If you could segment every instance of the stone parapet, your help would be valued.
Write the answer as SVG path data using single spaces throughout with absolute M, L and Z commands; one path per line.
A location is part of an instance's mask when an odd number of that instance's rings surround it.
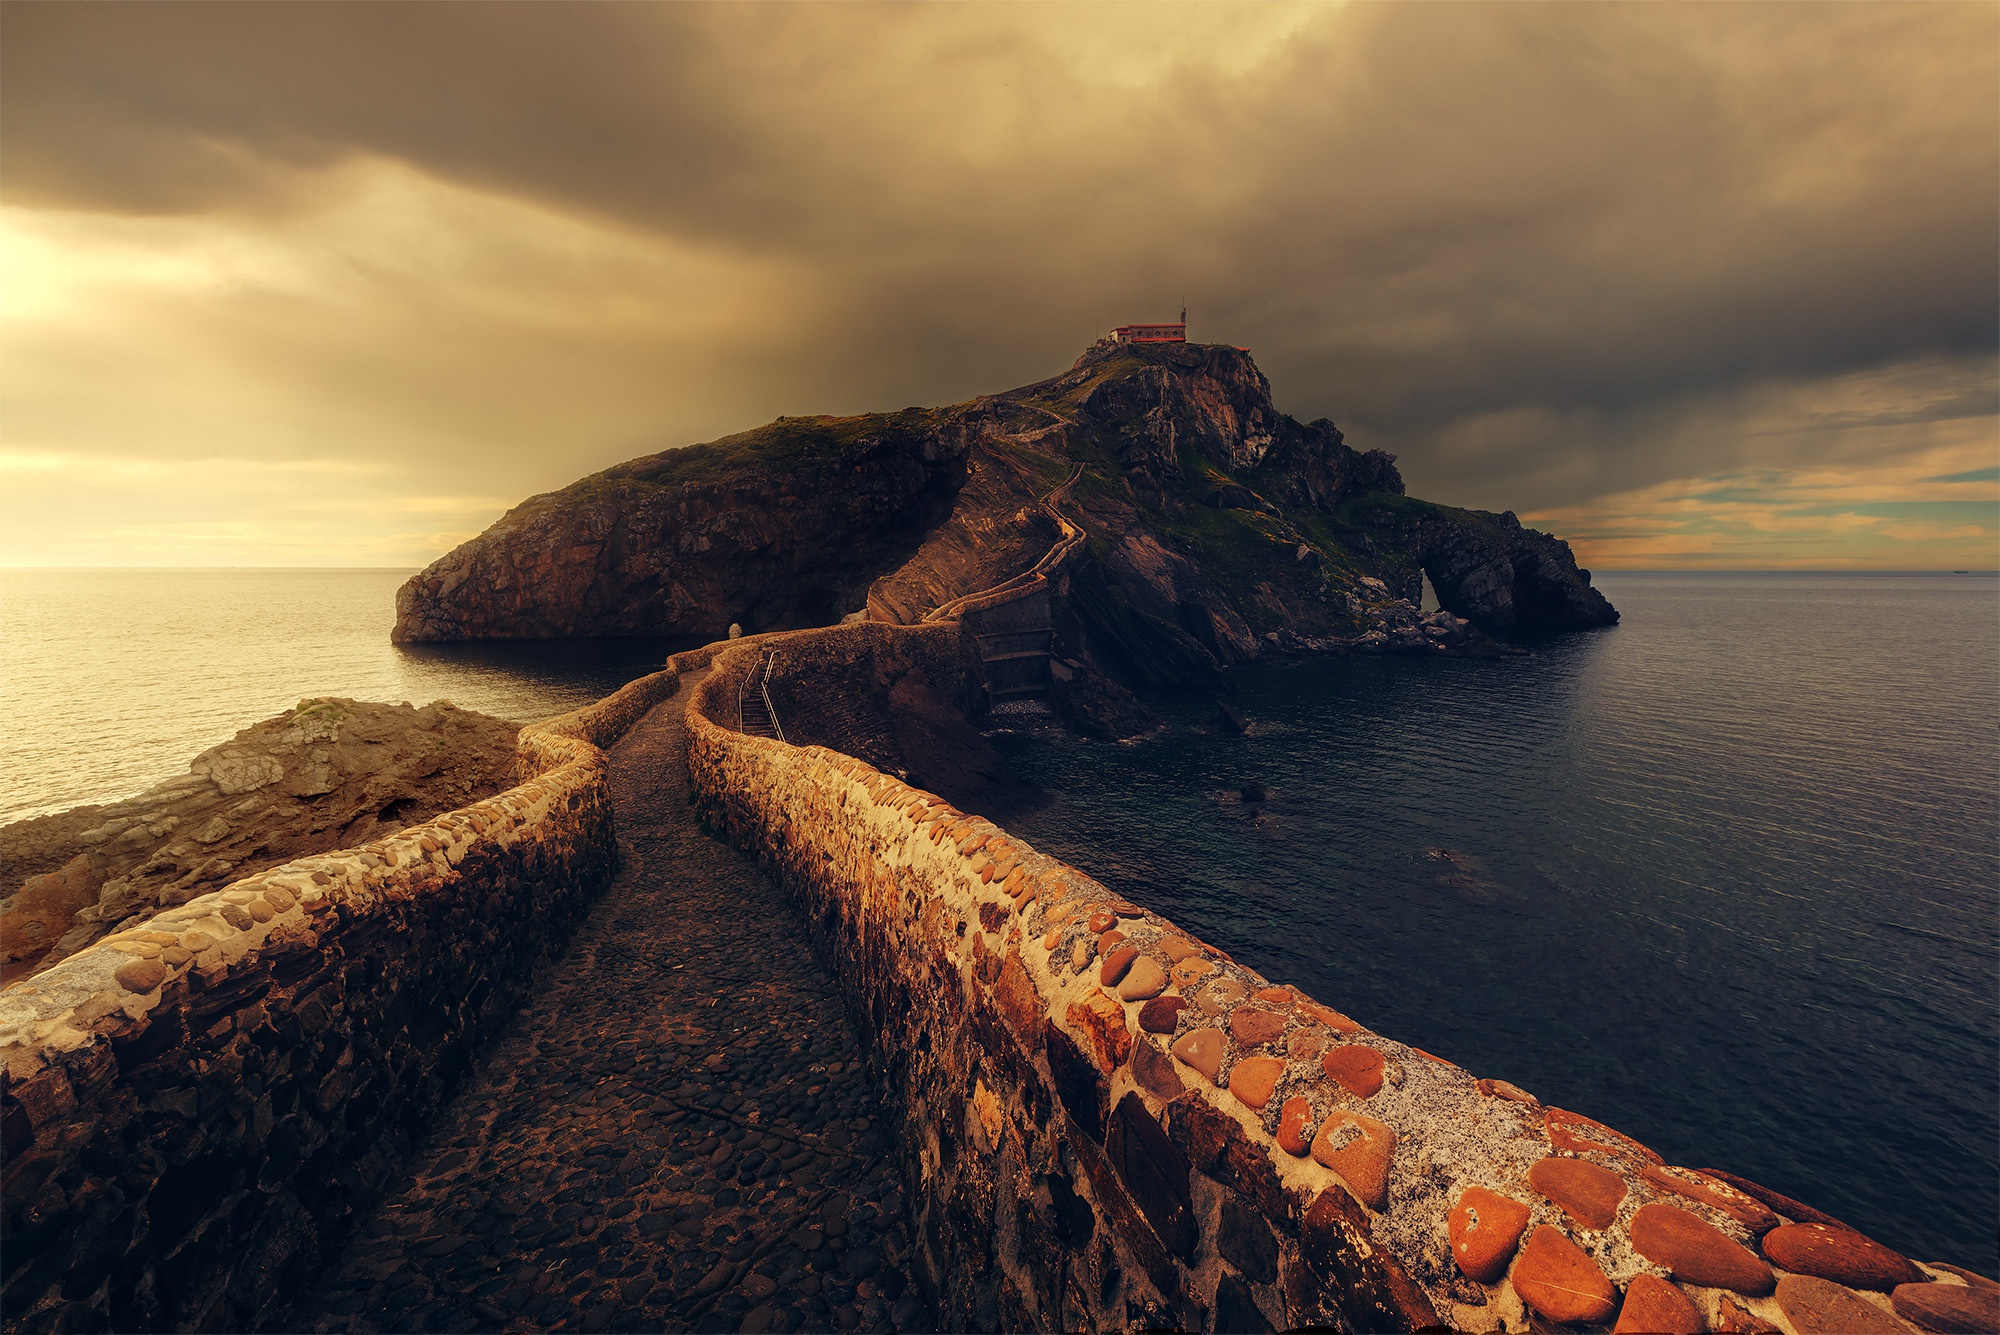
M 690 772 L 709 827 L 758 855 L 799 901 L 907 1115 L 902 1145 L 922 1271 L 946 1329 L 1529 1330 L 1573 1323 L 1620 1331 L 1989 1329 L 2000 1325 L 2000 1285 L 1939 1266 L 1918 1266 L 1818 1212 L 1723 1171 L 1675 1167 L 1629 1136 L 1375 1032 L 1293 987 L 1275 985 L 1214 947 L 984 820 L 838 752 L 743 735 L 721 725 L 753 653 L 728 650 L 688 706 Z
M 678 686 L 678 671 L 707 662 L 700 650 L 590 706 L 521 730 L 518 787 L 356 848 L 299 859 L 172 908 L 0 993 L 0 1197 L 0 1300 L 8 1329 L 253 1329 L 282 1324 L 286 1301 L 316 1270 L 521 999 L 607 881 L 617 861 L 603 748 Z

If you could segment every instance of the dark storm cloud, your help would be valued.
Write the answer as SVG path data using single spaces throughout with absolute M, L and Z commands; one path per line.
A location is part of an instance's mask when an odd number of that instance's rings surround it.
M 0 192 L 24 209 L 239 218 L 244 228 L 314 208 L 329 168 L 371 158 L 601 224 L 803 274 L 772 289 L 799 312 L 739 347 L 729 402 L 793 412 L 949 400 L 1054 372 L 1105 324 L 1166 316 L 1186 293 L 1198 336 L 1251 345 L 1290 412 L 1334 416 L 1357 442 L 1400 450 L 1414 483 L 1448 499 L 1536 508 L 1741 464 L 1789 463 L 1732 423 L 1774 396 L 1811 402 L 1815 387 L 1905 366 L 1930 367 L 1920 397 L 1989 405 L 2000 269 L 1998 11 L 1991 6 L 1378 5 L 1291 13 L 1263 8 L 415 5 L 156 6 L 6 5 Z M 1867 402 L 1838 411 L 1888 417 L 1927 412 L 1923 402 Z

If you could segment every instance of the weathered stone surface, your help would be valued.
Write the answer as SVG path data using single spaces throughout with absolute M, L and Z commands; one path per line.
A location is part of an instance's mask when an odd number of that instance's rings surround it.
M 1400 1263 L 1373 1239 L 1370 1220 L 1344 1188 L 1333 1187 L 1319 1193 L 1300 1224 L 1300 1257 L 1324 1285 L 1320 1298 L 1327 1304 L 1326 1316 L 1344 1322 L 1349 1329 L 1360 1331 L 1411 1331 L 1444 1328 L 1433 1304 Z M 1316 1320 L 1308 1323 L 1332 1325 L 1334 1320 Z
M 1671 1283 L 1649 1274 L 1643 1274 L 1634 1278 L 1628 1286 L 1612 1335 L 1703 1335 L 1706 1328 L 1700 1312 L 1689 1298 Z
M 1505 1080 L 1482 1078 L 1475 1081 L 1475 1088 L 1483 1095 L 1529 1106 L 1539 1106 L 1539 1101 L 1533 1095 Z
M 1743 1224 L 1754 1234 L 1762 1234 L 1777 1226 L 1780 1219 L 1765 1204 L 1729 1183 L 1694 1170 L 1669 1166 L 1643 1165 L 1640 1175 L 1652 1185 L 1721 1210 Z
M 1527 1205 L 1476 1185 L 1463 1191 L 1448 1215 L 1449 1239 L 1454 1262 L 1465 1275 L 1482 1283 L 1495 1283 L 1505 1274 L 1531 1215 Z
M 1232 1194 L 1224 1194 L 1216 1223 L 1216 1244 L 1219 1254 L 1253 1284 L 1269 1284 L 1277 1279 L 1278 1246 L 1269 1222 Z
M 1278 1080 L 1283 1074 L 1285 1064 L 1282 1059 L 1266 1057 L 1251 1057 L 1240 1060 L 1232 1067 L 1227 1086 L 1235 1097 L 1249 1107 L 1261 1109 L 1271 1098 Z
M 1188 1004 L 1184 998 L 1176 996 L 1160 996 L 1148 1001 L 1140 1010 L 1138 1020 L 1140 1028 L 1146 1032 L 1156 1034 L 1171 1034 L 1177 1026 L 1181 1011 Z
M 1118 984 L 1117 989 L 1120 998 L 1128 1001 L 1157 999 L 1164 990 L 1167 982 L 1165 972 L 1159 963 L 1149 957 L 1142 956 L 1134 960 L 1124 977 Z
M 1261 1046 L 1274 1040 L 1284 1031 L 1285 1019 L 1283 1015 L 1251 1005 L 1240 1005 L 1229 1014 L 1229 1029 L 1237 1042 L 1247 1047 Z
M 1197 1005 L 1211 1016 L 1221 1016 L 1247 995 L 1247 989 L 1234 978 L 1223 977 L 1217 979 L 1200 989 L 1195 998 Z
M 1381 1090 L 1385 1066 L 1383 1056 L 1373 1049 L 1356 1046 L 1344 1046 L 1331 1049 L 1324 1055 L 1322 1063 L 1325 1074 L 1336 1081 L 1351 1094 L 1368 1099 Z
M 1070 1004 L 1064 1015 L 1069 1024 L 1083 1033 L 1096 1065 L 1108 1074 L 1124 1064 L 1130 1054 L 1132 1041 L 1123 1006 L 1116 997 L 1096 988 L 1082 1000 Z
M 1192 1260 L 1200 1236 L 1194 1220 L 1187 1159 L 1171 1142 L 1135 1094 L 1127 1093 L 1115 1109 L 1106 1145 L 1107 1154 L 1133 1200 L 1167 1250 L 1185 1262 Z
M 995 1002 L 1009 1026 L 1025 1042 L 1032 1042 L 1039 1033 L 1044 1017 L 1044 1007 L 1018 951 L 1007 956 L 994 989 Z
M 1681 1208 L 1654 1201 L 1639 1208 L 1630 1225 L 1632 1247 L 1643 1257 L 1669 1270 L 1678 1281 L 1708 1287 L 1723 1288 L 1755 1297 L 1770 1294 L 1776 1279 L 1768 1265 L 1705 1221 Z
M 132 960 L 119 966 L 114 973 L 115 980 L 126 990 L 137 993 L 147 993 L 160 986 L 169 974 L 166 966 L 157 960 L 141 958 Z
M 1762 1242 L 1763 1252 L 1773 1263 L 1786 1270 L 1830 1280 L 1852 1287 L 1889 1291 L 1900 1285 L 1921 1282 L 1925 1277 L 1914 1264 L 1886 1247 L 1851 1230 L 1809 1223 L 1784 1225 L 1766 1234 Z
M 1163 1102 L 1169 1102 L 1185 1092 L 1185 1087 L 1172 1061 L 1149 1038 L 1135 1041 L 1130 1066 L 1134 1078 L 1142 1088 L 1152 1093 Z
M 1386 1206 L 1389 1168 L 1396 1144 L 1395 1132 L 1383 1122 L 1360 1114 L 1338 1109 L 1328 1115 L 1311 1145 L 1312 1158 L 1340 1175 L 1361 1203 L 1378 1212 Z
M 1172 1045 L 1172 1055 L 1201 1073 L 1212 1083 L 1218 1083 L 1221 1064 L 1227 1044 L 1221 1032 L 1215 1029 L 1195 1029 L 1185 1034 Z
M 1910 1335 L 1911 1326 L 1838 1284 L 1822 1278 L 1802 1275 L 1787 1275 L 1776 1283 L 1775 1297 L 1779 1307 L 1798 1335 Z
M 1714 1329 L 1722 1335 L 1785 1335 L 1780 1326 L 1753 1313 L 1740 1301 L 1724 1293 L 1718 1297 Z
M 1216 1327 L 1218 1331 L 1241 1332 L 1245 1335 L 1266 1335 L 1276 1329 L 1256 1303 L 1254 1296 L 1242 1280 L 1225 1272 L 1218 1279 L 1214 1302 Z
M 1928 1264 L 1933 1269 L 1957 1276 L 1975 1288 L 2000 1289 L 2000 1281 L 1974 1271 L 1947 1262 L 1932 1262 Z
M 1138 950 L 1131 946 L 1118 946 L 1103 957 L 1099 973 L 1099 981 L 1102 986 L 1109 987 L 1118 983 L 1139 956 Z
M 1177 1101 L 1168 1109 L 1167 1132 L 1197 1171 L 1233 1190 L 1258 1208 L 1269 1219 L 1286 1218 L 1289 1199 L 1280 1181 L 1269 1149 L 1259 1140 L 1252 1140 L 1236 1118 L 1222 1111 L 1197 1090 Z
M 1298 1006 L 1301 1013 L 1340 1034 L 1350 1034 L 1361 1031 L 1362 1026 L 1347 1016 L 1323 1005 L 1301 999 Z
M 1102 1141 L 1107 1113 L 1108 1089 L 1096 1063 L 1071 1037 L 1052 1022 L 1045 1026 L 1045 1051 L 1056 1095 L 1063 1107 L 1080 1129 L 1094 1140 Z
M 1891 1296 L 1895 1313 L 1920 1329 L 1942 1335 L 1987 1335 L 2000 1330 L 2000 1286 L 1990 1287 L 1928 1282 L 1897 1285 Z
M 1615 1173 L 1584 1160 L 1548 1156 L 1533 1165 L 1529 1173 L 1529 1184 L 1536 1191 L 1563 1208 L 1578 1226 L 1599 1231 L 1609 1226 L 1628 1190 L 1625 1181 Z
M 1281 1108 L 1279 1125 L 1276 1134 L 1276 1140 L 1282 1150 L 1295 1157 L 1304 1157 L 1309 1153 L 1314 1127 L 1314 1115 L 1309 1100 L 1300 1094 L 1285 1100 Z
M 1555 1149 L 1577 1153 L 1599 1152 L 1656 1165 L 1664 1163 L 1661 1156 L 1633 1139 L 1592 1119 L 1560 1109 L 1551 1108 L 1546 1111 L 1545 1125 L 1551 1144 Z
M 1541 1225 L 1530 1234 L 1511 1273 L 1513 1285 L 1525 1304 L 1544 1317 L 1557 1322 L 1600 1322 L 1609 1317 L 1615 1308 L 1616 1290 L 1598 1266 L 1555 1226 Z

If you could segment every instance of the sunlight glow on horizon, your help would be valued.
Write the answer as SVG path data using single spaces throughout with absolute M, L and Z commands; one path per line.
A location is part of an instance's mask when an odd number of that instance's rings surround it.
M 1590 568 L 1994 568 L 2000 554 L 2000 408 L 1993 295 L 1996 56 L 1977 12 L 1859 5 L 1824 14 L 1658 7 L 1247 7 L 878 9 L 614 7 L 562 16 L 514 7 L 363 11 L 329 28 L 317 7 L 274 12 L 16 9 L 7 16 L 9 171 L 0 205 L 0 566 L 424 566 L 525 500 L 626 459 L 800 415 L 958 402 L 1060 372 L 1106 318 L 1148 318 L 1187 293 L 1203 337 L 1253 347 L 1284 413 L 1339 422 L 1352 446 L 1395 452 L 1413 495 L 1498 512 L 1556 532 Z M 408 41 L 443 55 L 422 80 L 383 59 Z M 265 60 L 221 59 L 205 35 L 216 22 Z M 509 81 L 526 53 L 542 81 L 529 108 Z M 81 72 L 36 67 L 38 31 L 48 38 Z

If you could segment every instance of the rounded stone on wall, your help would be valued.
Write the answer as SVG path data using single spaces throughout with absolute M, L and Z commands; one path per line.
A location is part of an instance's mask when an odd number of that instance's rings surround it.
M 1856 1232 L 1815 1223 L 1782 1225 L 1765 1235 L 1762 1245 L 1765 1255 L 1782 1269 L 1826 1279 L 1851 1287 L 1890 1291 L 1903 1284 L 1921 1282 L 1925 1277 L 1914 1264 L 1892 1250 Z
M 168 968 L 160 960 L 148 958 L 135 958 L 119 966 L 114 972 L 113 977 L 122 987 L 131 992 L 144 994 L 151 992 L 163 983 L 168 975 Z
M 1702 1315 L 1691 1300 L 1671 1283 L 1650 1274 L 1643 1274 L 1634 1278 L 1628 1286 L 1612 1335 L 1704 1335 L 1706 1328 Z
M 1600 1268 L 1558 1228 L 1545 1224 L 1534 1230 L 1511 1271 L 1514 1288 L 1528 1306 L 1549 1320 L 1565 1323 L 1604 1321 L 1616 1308 L 1616 1290 Z
M 1935 1282 L 1900 1284 L 1891 1295 L 1892 1305 L 1897 1314 L 1921 1329 L 1943 1335 L 1987 1335 L 2000 1329 L 2000 1286 L 1957 1285 Z
M 1171 1047 L 1172 1055 L 1208 1078 L 1211 1083 L 1217 1083 L 1226 1044 L 1220 1030 L 1205 1028 L 1191 1031 L 1180 1038 Z
M 1466 1188 L 1448 1214 L 1447 1226 L 1453 1258 L 1461 1272 L 1479 1283 L 1495 1283 L 1503 1276 L 1516 1251 L 1530 1217 L 1529 1206 L 1477 1185 Z
M 1600 1230 L 1610 1226 L 1628 1189 L 1625 1180 L 1609 1170 L 1581 1159 L 1549 1157 L 1536 1162 L 1529 1170 L 1529 1184 L 1533 1189 L 1565 1210 L 1576 1224 L 1587 1229 Z
M 1793 1328 L 1801 1335 L 1910 1335 L 1910 1326 L 1837 1283 L 1813 1276 L 1787 1275 L 1775 1285 L 1776 1302 Z
M 1386 1206 L 1389 1169 L 1396 1142 L 1394 1130 L 1376 1119 L 1344 1110 L 1334 1110 L 1323 1123 L 1312 1144 L 1311 1153 L 1315 1161 L 1339 1174 L 1362 1204 L 1378 1212 Z
M 1769 1265 L 1711 1225 L 1685 1210 L 1658 1201 L 1641 1206 L 1629 1226 L 1633 1248 L 1643 1257 L 1669 1270 L 1677 1280 L 1702 1286 L 1727 1289 L 1750 1296 L 1763 1296 L 1771 1293 L 1776 1280 Z

